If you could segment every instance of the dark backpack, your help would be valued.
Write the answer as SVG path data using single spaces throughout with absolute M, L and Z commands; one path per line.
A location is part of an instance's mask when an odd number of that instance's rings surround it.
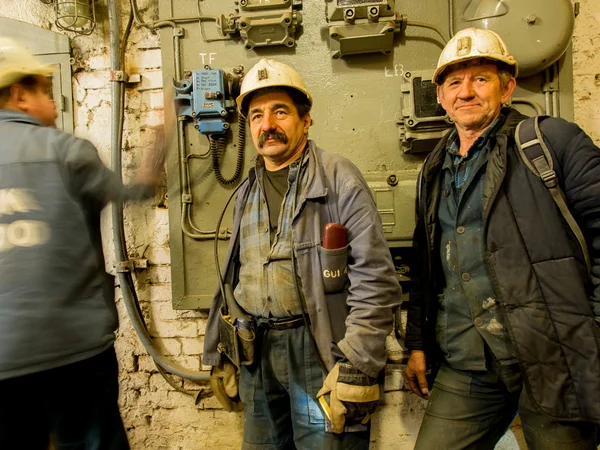
M 534 174 L 540 178 L 548 189 L 564 218 L 577 239 L 583 251 L 584 256 L 589 274 L 591 270 L 590 257 L 585 239 L 579 226 L 568 208 L 564 194 L 559 185 L 557 174 L 554 170 L 554 164 L 552 156 L 545 142 L 542 134 L 539 128 L 539 120 L 549 116 L 535 116 L 522 121 L 517 125 L 515 136 L 518 150 L 525 164 Z

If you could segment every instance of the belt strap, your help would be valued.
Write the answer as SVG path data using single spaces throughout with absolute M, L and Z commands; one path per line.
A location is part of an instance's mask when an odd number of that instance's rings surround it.
M 259 317 L 255 318 L 257 327 L 261 327 L 265 328 L 279 331 L 283 331 L 299 327 L 304 325 L 304 320 L 302 317 L 298 317 L 287 319 L 283 319 L 265 318 Z

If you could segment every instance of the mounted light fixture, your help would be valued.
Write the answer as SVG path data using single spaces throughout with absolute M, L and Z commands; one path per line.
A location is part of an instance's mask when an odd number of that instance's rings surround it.
M 94 0 L 54 0 L 55 19 L 55 23 L 58 28 L 82 35 L 90 35 L 96 26 Z

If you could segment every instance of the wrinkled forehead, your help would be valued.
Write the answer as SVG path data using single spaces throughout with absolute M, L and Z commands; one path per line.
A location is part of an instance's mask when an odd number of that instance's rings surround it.
M 466 69 L 485 66 L 485 70 L 490 70 L 497 74 L 500 67 L 498 63 L 492 60 L 484 58 L 478 58 L 470 60 L 461 62 L 448 66 L 440 76 L 441 84 L 450 76 Z
M 257 108 L 263 108 L 270 104 L 276 103 L 279 104 L 284 104 L 293 106 L 294 102 L 292 98 L 285 89 L 273 88 L 260 90 L 253 94 L 249 100 L 248 109 L 250 111 Z

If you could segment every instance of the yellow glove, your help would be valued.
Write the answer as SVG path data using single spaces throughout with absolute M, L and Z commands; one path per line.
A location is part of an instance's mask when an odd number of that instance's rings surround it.
M 326 378 L 317 398 L 327 418 L 331 422 L 333 433 L 342 433 L 347 422 L 366 424 L 374 413 L 381 398 L 381 388 L 376 378 L 370 377 L 355 368 L 349 363 L 337 363 Z M 326 398 L 329 393 L 329 404 Z
M 213 366 L 211 370 L 210 381 L 210 385 L 213 392 L 225 410 L 229 412 L 242 410 L 242 405 L 239 397 L 238 386 L 238 375 L 235 366 L 231 363 L 227 362 L 223 362 L 218 366 Z

